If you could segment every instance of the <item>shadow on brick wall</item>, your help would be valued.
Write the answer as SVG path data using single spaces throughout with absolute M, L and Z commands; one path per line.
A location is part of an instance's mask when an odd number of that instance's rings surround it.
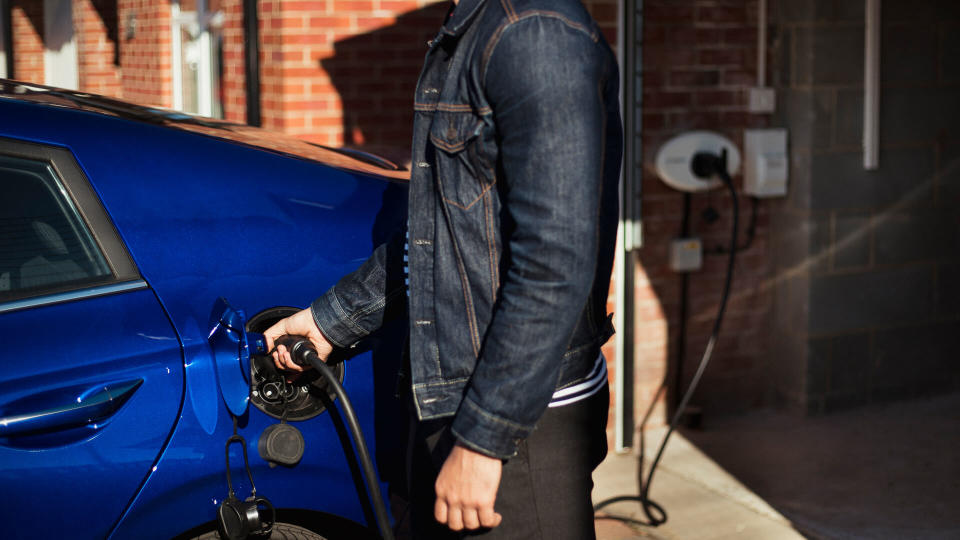
M 397 16 L 395 24 L 335 42 L 334 56 L 320 60 L 320 65 L 329 75 L 343 103 L 343 123 L 344 145 L 373 151 L 400 163 L 409 162 L 413 117 L 413 99 L 417 81 L 427 47 L 427 41 L 436 36 L 449 6 L 442 2 Z
M 113 45 L 114 55 L 113 62 L 115 66 L 120 66 L 120 48 L 119 33 L 118 4 L 117 0 L 92 0 L 91 3 L 99 16 L 105 28 L 105 36 L 108 42 Z
M 44 18 L 43 2 L 38 0 L 14 0 L 11 4 L 13 10 L 19 9 L 23 14 L 31 25 L 35 33 L 43 39 L 44 33 Z

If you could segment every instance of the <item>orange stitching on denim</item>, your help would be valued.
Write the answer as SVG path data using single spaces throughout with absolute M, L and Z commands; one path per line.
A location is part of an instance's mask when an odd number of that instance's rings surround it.
M 448 152 L 458 152 L 464 149 L 467 141 L 465 140 L 453 145 L 447 143 L 443 140 L 431 135 L 430 138 L 431 142 L 436 146 Z
M 418 111 L 422 111 L 431 112 L 439 110 L 445 112 L 474 112 L 479 115 L 491 114 L 492 110 L 489 106 L 486 106 L 475 109 L 473 105 L 469 104 L 426 103 L 415 102 L 414 109 Z
M 483 189 L 480 195 L 479 195 L 473 200 L 469 204 L 463 205 L 445 197 L 442 197 L 443 200 L 451 205 L 466 211 L 471 209 L 486 193 L 492 189 L 493 185 L 494 184 L 490 184 Z
M 485 214 L 488 252 L 490 267 L 491 291 L 491 302 L 495 302 L 496 298 L 496 290 L 497 280 L 495 279 L 496 273 L 494 260 L 495 258 L 493 241 L 492 210 L 492 202 L 488 204 L 488 200 L 490 191 L 488 190 L 483 197 Z
M 596 31 L 592 30 L 581 24 L 573 21 L 558 12 L 539 10 L 531 10 L 523 13 L 517 18 L 519 20 L 538 15 L 546 17 L 559 19 L 565 24 L 586 34 L 590 37 L 593 42 L 598 42 L 599 36 Z
M 464 295 L 466 313 L 471 333 L 471 340 L 475 357 L 478 357 L 480 348 L 479 333 L 477 328 L 476 313 L 474 309 L 471 295 L 467 286 L 467 276 L 466 271 L 456 238 L 451 232 L 451 237 L 453 244 L 454 253 L 457 261 L 457 266 Z M 448 229 L 452 228 L 452 222 L 448 208 L 444 206 L 443 210 Z M 436 185 L 441 199 L 447 200 L 444 193 L 442 182 L 438 181 Z
M 457 257 L 457 265 L 460 276 L 460 280 L 464 296 L 466 313 L 471 333 L 471 340 L 475 357 L 478 357 L 480 348 L 479 335 L 475 318 L 475 310 L 473 306 L 472 297 L 467 286 L 467 276 L 462 257 L 459 251 L 458 243 L 454 243 L 454 247 Z
M 489 59 L 492 54 L 493 49 L 499 42 L 500 37 L 510 23 L 508 22 L 504 22 L 497 28 L 491 36 L 484 50 L 481 60 L 480 72 L 481 74 L 481 81 L 485 81 L 486 72 Z
M 482 81 L 486 81 L 486 74 L 490 57 L 494 49 L 498 43 L 502 33 L 512 24 L 524 19 L 539 15 L 546 17 L 558 19 L 565 24 L 588 35 L 594 43 L 599 42 L 599 34 L 595 31 L 588 28 L 567 18 L 561 14 L 554 12 L 539 10 L 531 10 L 524 12 L 518 16 L 514 13 L 514 18 L 502 23 L 491 35 L 484 49 L 483 55 L 481 56 L 480 75 Z M 507 0 L 501 0 L 501 3 L 509 1 Z
M 501 0 L 502 5 L 507 14 L 509 20 L 512 22 L 517 20 L 517 16 L 516 12 L 511 3 L 510 0 Z
M 472 111 L 473 107 L 469 104 L 461 104 L 437 103 L 437 109 L 442 111 L 451 112 L 467 112 Z
M 494 254 L 493 261 L 494 279 L 495 289 L 494 300 L 496 297 L 496 292 L 499 288 L 499 257 L 495 250 L 495 242 L 493 250 Z M 488 164 L 484 164 L 484 168 L 486 169 L 491 180 L 491 184 L 494 185 L 497 183 L 497 177 L 493 167 Z M 491 230 L 495 232 L 494 224 L 493 205 L 493 201 L 491 201 Z

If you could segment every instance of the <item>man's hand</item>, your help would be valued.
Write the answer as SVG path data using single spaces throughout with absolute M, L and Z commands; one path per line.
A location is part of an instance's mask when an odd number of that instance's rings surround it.
M 494 511 L 494 504 L 501 477 L 502 462 L 498 459 L 487 456 L 457 444 L 444 462 L 435 484 L 436 496 L 435 517 L 438 522 L 447 525 L 451 530 L 474 529 L 481 527 L 493 528 L 500 524 L 502 516 Z
M 333 348 L 317 327 L 309 307 L 279 321 L 264 332 L 267 344 L 267 350 L 273 350 L 275 340 L 281 336 L 289 334 L 305 336 L 311 341 L 321 359 L 326 361 Z M 278 369 L 299 372 L 304 371 L 304 368 L 294 363 L 285 347 L 281 345 L 271 353 L 275 364 Z

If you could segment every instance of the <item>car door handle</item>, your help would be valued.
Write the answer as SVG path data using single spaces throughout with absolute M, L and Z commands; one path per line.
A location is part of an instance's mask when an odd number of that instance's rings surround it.
M 47 409 L 4 417 L 0 418 L 0 438 L 40 432 L 46 432 L 83 426 L 108 417 L 118 410 L 129 399 L 142 383 L 142 379 L 102 385 L 92 392 L 59 405 Z

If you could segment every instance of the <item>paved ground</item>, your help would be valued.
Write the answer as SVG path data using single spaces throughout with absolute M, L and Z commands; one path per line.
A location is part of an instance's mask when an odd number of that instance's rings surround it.
M 667 509 L 669 521 L 660 527 L 630 526 L 608 520 L 597 519 L 599 540 L 620 540 L 640 538 L 699 540 L 726 539 L 776 540 L 801 538 L 828 539 L 960 539 L 960 393 L 942 397 L 870 407 L 814 418 L 764 411 L 713 421 L 707 416 L 703 430 L 675 432 L 653 483 L 651 497 Z M 615 495 L 636 494 L 636 456 L 611 454 L 595 474 L 595 502 Z M 637 503 L 616 503 L 604 511 L 646 521 Z M 664 430 L 647 432 L 647 448 L 657 445 Z

